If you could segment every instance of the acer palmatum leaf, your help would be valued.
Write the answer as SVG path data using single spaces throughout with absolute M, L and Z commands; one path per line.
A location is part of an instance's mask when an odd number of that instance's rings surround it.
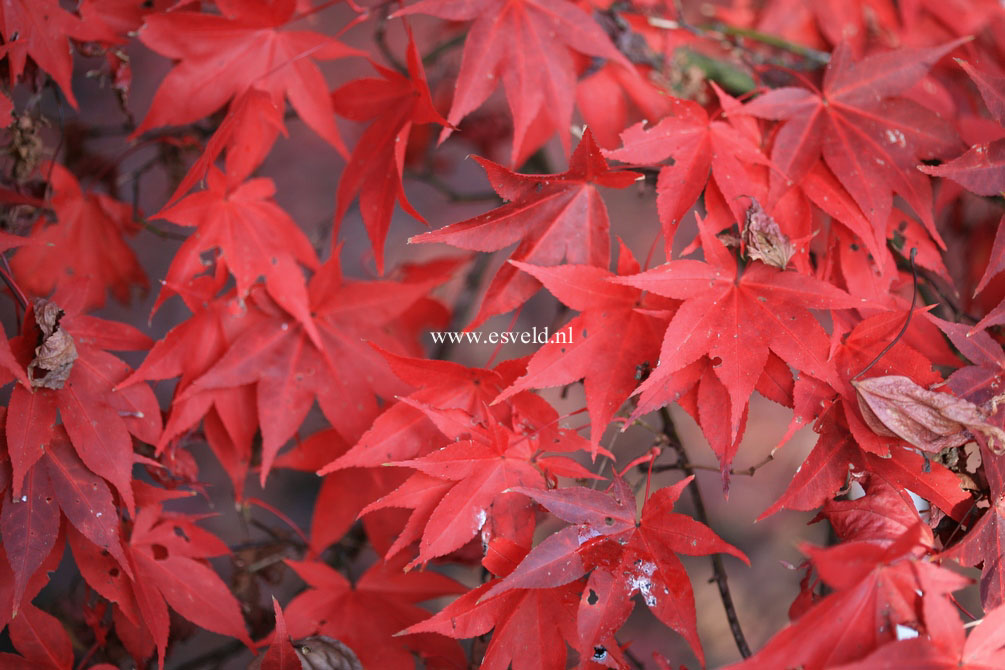
M 134 138 L 150 129 L 166 125 L 184 125 L 210 115 L 229 101 L 253 87 L 268 92 L 277 106 L 283 108 L 287 99 L 304 122 L 343 155 L 348 154 L 337 128 L 327 86 L 314 60 L 332 60 L 363 54 L 331 38 L 316 32 L 282 29 L 295 12 L 295 0 L 278 0 L 265 12 L 253 3 L 234 3 L 228 16 L 218 16 L 187 10 L 154 13 L 147 16 L 138 37 L 149 49 L 178 62 L 159 86 L 146 116 L 133 134 Z
M 729 442 L 734 441 L 741 428 L 745 408 L 772 351 L 794 368 L 834 385 L 838 384 L 826 333 L 808 309 L 841 309 L 861 306 L 862 302 L 827 282 L 793 271 L 782 271 L 757 262 L 751 264 L 739 275 L 735 258 L 716 237 L 705 221 L 699 219 L 701 238 L 706 260 L 674 260 L 641 274 L 627 277 L 612 277 L 610 281 L 683 301 L 665 331 L 658 365 L 650 377 L 639 387 L 640 402 L 633 416 L 639 416 L 677 399 L 666 391 L 667 378 L 705 355 L 720 361 L 712 369 L 729 394 Z M 720 452 L 720 465 L 727 470 L 732 456 Z
M 999 493 L 989 508 L 972 527 L 961 541 L 947 549 L 941 556 L 954 559 L 964 566 L 982 566 L 979 592 L 982 605 L 986 610 L 1005 606 L 1005 494 Z
M 494 631 L 483 661 L 485 667 L 506 668 L 511 666 L 516 670 L 561 670 L 566 668 L 567 653 L 566 644 L 577 647 L 576 615 L 582 583 L 574 582 L 555 588 L 516 589 L 485 599 L 486 592 L 497 584 L 499 580 L 493 580 L 465 593 L 433 616 L 409 627 L 403 633 L 436 633 L 458 639 L 472 638 Z M 502 577 L 508 574 L 522 561 L 527 548 L 502 539 L 496 539 L 489 544 L 483 564 L 490 572 Z
M 378 274 L 384 274 L 384 244 L 396 201 L 412 216 L 426 224 L 425 220 L 407 200 L 402 183 L 406 150 L 412 129 L 418 125 L 433 123 L 449 126 L 434 106 L 420 57 L 410 32 L 407 53 L 408 75 L 374 64 L 381 77 L 354 80 L 332 93 L 336 113 L 356 121 L 371 121 L 370 125 L 360 138 L 339 181 L 336 196 L 335 227 L 337 231 L 352 201 L 358 196 L 361 215 L 374 253 Z
M 104 306 L 108 290 L 121 302 L 128 303 L 133 287 L 137 286 L 145 291 L 148 286 L 147 277 L 135 253 L 126 242 L 126 237 L 138 232 L 140 227 L 135 220 L 132 206 L 102 193 L 83 190 L 76 177 L 65 167 L 55 162 L 42 167 L 51 175 L 52 198 L 51 205 L 57 221 L 50 223 L 42 216 L 34 223 L 27 243 L 10 259 L 11 267 L 21 287 L 27 292 L 39 297 L 49 296 L 55 288 L 72 283 L 75 291 L 87 287 L 83 310 Z
M 131 584 L 143 624 L 158 647 L 159 667 L 163 666 L 169 631 L 168 606 L 186 619 L 207 630 L 237 638 L 249 648 L 254 649 L 246 630 L 239 603 L 222 579 L 203 559 L 207 556 L 205 544 L 211 537 L 210 555 L 226 554 L 230 551 L 214 536 L 181 518 L 181 526 L 158 506 L 142 508 L 136 517 L 127 551 L 135 577 Z
M 275 185 L 272 180 L 263 178 L 252 179 L 235 186 L 228 185 L 227 176 L 214 167 L 210 167 L 207 188 L 189 195 L 154 215 L 181 226 L 196 228 L 196 232 L 185 241 L 174 257 L 157 303 L 172 295 L 172 286 L 184 285 L 206 270 L 200 256 L 216 247 L 220 252 L 217 263 L 222 264 L 235 278 L 239 297 L 245 297 L 259 278 L 264 276 L 266 288 L 273 299 L 302 324 L 314 344 L 320 346 L 320 337 L 311 317 L 306 287 L 301 274 L 301 265 L 315 272 L 320 266 L 317 256 L 306 236 L 287 213 L 274 201 Z
M 59 530 L 60 517 L 58 508 L 55 503 L 53 486 L 43 464 L 35 464 L 24 478 L 20 497 L 3 496 L 0 518 L 0 534 L 3 538 L 4 547 L 13 575 L 12 593 L 13 609 L 6 614 L 17 616 L 29 579 L 34 575 L 54 547 Z
M 206 178 L 220 153 L 226 149 L 225 170 L 228 189 L 233 189 L 246 180 L 265 158 L 279 134 L 287 134 L 283 121 L 282 110 L 267 92 L 251 87 L 233 100 L 227 114 L 207 143 L 205 149 L 176 188 L 167 202 L 172 203 L 184 195 L 195 185 Z
M 455 409 L 463 410 L 479 421 L 487 421 L 487 406 L 512 379 L 516 366 L 504 363 L 495 369 L 470 368 L 450 361 L 429 360 L 398 355 L 371 344 L 385 358 L 391 370 L 400 380 L 417 389 L 404 398 L 408 402 L 397 402 L 382 412 L 355 445 L 319 470 L 318 475 L 325 475 L 342 469 L 358 467 L 377 467 L 389 462 L 407 460 L 426 453 L 435 447 L 440 431 L 414 403 L 446 410 Z M 492 407 L 499 420 L 509 419 L 510 405 L 504 404 Z
M 679 224 L 685 215 L 692 207 L 711 177 L 726 196 L 727 204 L 737 217 L 742 216 L 743 208 L 738 199 L 755 192 L 746 166 L 767 165 L 769 161 L 753 141 L 729 123 L 709 113 L 695 101 L 672 98 L 669 113 L 651 128 L 643 121 L 621 132 L 621 148 L 604 152 L 605 157 L 636 165 L 653 165 L 672 159 L 672 164 L 660 168 L 657 184 L 657 203 L 665 247 L 669 251 Z
M 568 170 L 558 174 L 536 175 L 519 174 L 484 158 L 474 157 L 485 170 L 494 190 L 507 203 L 484 214 L 409 239 L 410 244 L 439 242 L 474 251 L 491 252 L 519 242 L 509 259 L 542 266 L 557 266 L 564 260 L 570 264 L 607 267 L 610 255 L 609 222 L 606 206 L 596 187 L 626 188 L 641 175 L 635 172 L 611 170 L 587 128 L 570 161 Z M 474 328 L 493 315 L 507 312 L 523 304 L 540 288 L 540 281 L 509 264 L 504 264 L 495 275 L 469 328 Z
M 884 644 L 895 640 L 897 624 L 914 625 L 921 619 L 925 600 L 943 601 L 949 593 L 966 585 L 969 580 L 949 570 L 915 557 L 925 550 L 921 523 L 908 530 L 886 548 L 869 542 L 850 542 L 827 548 L 803 547 L 821 577 L 833 590 L 769 640 L 756 654 L 743 662 L 728 666 L 729 670 L 749 670 L 780 667 L 801 667 L 807 670 L 821 670 L 859 659 Z
M 971 38 L 965 38 L 932 48 L 905 48 L 872 55 L 855 63 L 851 47 L 843 42 L 836 48 L 825 73 L 822 91 L 787 86 L 769 91 L 746 105 L 743 111 L 756 117 L 785 120 L 775 138 L 770 158 L 782 174 L 772 174 L 772 193 L 778 196 L 789 183 L 801 183 L 821 156 L 873 225 L 875 241 L 863 240 L 877 250 L 883 246 L 894 191 L 903 197 L 922 220 L 934 240 L 945 248 L 932 218 L 931 187 L 926 180 L 917 178 L 913 168 L 921 158 L 948 158 L 959 146 L 959 138 L 947 121 L 910 99 L 898 97 L 923 77 L 938 60 Z
M 436 660 L 440 667 L 465 667 L 465 656 L 456 642 L 438 635 L 421 634 L 396 635 L 401 630 L 428 617 L 429 612 L 417 605 L 421 602 L 442 596 L 465 593 L 468 589 L 454 580 L 432 571 L 401 571 L 408 555 L 403 554 L 387 562 L 378 560 L 353 584 L 331 567 L 323 563 L 311 561 L 287 561 L 288 566 L 310 587 L 291 600 L 284 609 L 290 637 L 297 639 L 320 634 L 338 639 L 354 652 L 363 668 L 406 668 L 415 663 L 415 656 Z
M 978 69 L 965 60 L 955 59 L 958 65 L 966 72 L 976 85 L 992 118 L 1005 127 L 1005 77 L 990 71 Z
M 913 500 L 878 475 L 853 472 L 851 476 L 863 486 L 866 495 L 852 500 L 827 500 L 815 520 L 827 518 L 841 542 L 866 540 L 886 547 L 909 529 L 922 521 Z M 929 531 L 923 541 L 926 546 L 934 544 Z
M 572 583 L 590 570 L 608 572 L 614 577 L 600 607 L 623 612 L 622 604 L 638 592 L 656 617 L 683 636 L 704 665 L 704 658 L 697 632 L 694 598 L 688 576 L 676 554 L 697 555 L 729 553 L 750 564 L 744 553 L 725 542 L 706 526 L 685 515 L 672 511 L 684 488 L 692 481 L 692 477 L 658 490 L 645 502 L 640 519 L 636 519 L 635 494 L 620 476 L 615 475 L 610 490 L 604 493 L 582 487 L 569 487 L 555 490 L 513 489 L 532 498 L 560 518 L 573 524 L 550 536 L 536 546 L 502 579 L 495 583 L 481 595 L 481 602 L 501 597 L 514 590 L 558 587 Z M 579 609 L 589 611 L 598 603 L 592 597 Z M 591 636 L 587 647 L 598 640 Z
M 448 120 L 450 124 L 441 137 L 445 138 L 469 114 L 480 106 L 502 82 L 515 126 L 510 165 L 519 166 L 554 132 L 558 132 L 567 153 L 569 147 L 568 130 L 571 125 L 577 73 L 572 52 L 614 61 L 631 70 L 631 65 L 615 47 L 604 30 L 589 14 L 574 3 L 563 0 L 423 0 L 400 10 L 396 15 L 429 14 L 453 21 L 474 21 L 467 36 Z M 508 58 L 512 53 L 521 53 L 520 59 Z M 535 129 L 543 123 L 545 133 Z
M 11 622 L 9 629 L 10 639 L 14 646 L 29 663 L 28 667 L 41 668 L 72 668 L 74 659 L 72 643 L 64 627 L 56 617 L 27 602 L 25 607 Z
M 347 440 L 356 440 L 370 425 L 378 413 L 377 395 L 389 399 L 400 391 L 403 385 L 388 374 L 386 361 L 366 343 L 370 341 L 403 355 L 419 353 L 418 332 L 429 323 L 437 323 L 444 315 L 433 309 L 438 303 L 425 303 L 428 293 L 446 276 L 410 283 L 389 280 L 355 281 L 343 277 L 337 254 L 326 262 L 306 285 L 299 271 L 289 277 L 308 297 L 307 310 L 311 327 L 319 334 L 320 348 L 306 327 L 273 302 L 266 292 L 253 292 L 251 297 L 265 316 L 254 328 L 242 331 L 218 360 L 174 400 L 178 403 L 215 389 L 233 389 L 255 383 L 256 402 L 263 439 L 263 460 L 260 478 L 263 483 L 279 449 L 293 436 L 316 399 L 329 423 Z M 418 315 L 408 313 L 413 307 L 421 308 Z
M 135 511 L 131 473 L 134 460 L 133 437 L 155 444 L 161 433 L 161 415 L 156 398 L 148 385 L 140 384 L 119 392 L 112 390 L 133 371 L 128 365 L 104 349 L 125 351 L 147 349 L 153 341 L 134 327 L 79 313 L 87 295 L 87 286 L 74 284 L 65 287 L 53 296 L 53 302 L 64 308 L 65 314 L 59 318 L 59 328 L 73 337 L 78 354 L 65 384 L 59 389 L 37 388 L 33 393 L 20 384 L 12 390 L 12 404 L 27 411 L 6 427 L 14 474 L 14 489 L 18 490 L 20 479 L 29 466 L 42 456 L 42 446 L 52 439 L 56 410 L 75 450 L 90 471 L 111 483 L 118 491 L 130 512 Z M 41 332 L 31 310 L 25 319 L 23 333 L 11 341 L 15 355 L 26 368 L 32 357 Z
M 540 347 L 527 364 L 527 372 L 508 387 L 493 402 L 498 403 L 525 389 L 561 386 L 583 379 L 591 427 L 591 443 L 594 457 L 603 431 L 638 384 L 639 365 L 652 365 L 656 362 L 663 333 L 675 302 L 630 286 L 618 286 L 607 281 L 615 275 L 602 268 L 586 265 L 537 266 L 511 261 L 517 267 L 536 278 L 565 305 L 581 313 L 558 331 L 571 335 L 571 341 L 551 341 Z M 623 243 L 619 258 L 619 276 L 632 275 L 639 271 L 639 265 Z
M 0 11 L 0 31 L 3 35 L 6 55 L 9 62 L 11 83 L 15 82 L 22 77 L 28 56 L 57 83 L 71 105 L 77 109 L 77 102 L 72 91 L 71 82 L 73 64 L 68 39 L 83 37 L 86 33 L 85 27 L 78 17 L 63 9 L 57 0 L 12 0 L 4 3 Z

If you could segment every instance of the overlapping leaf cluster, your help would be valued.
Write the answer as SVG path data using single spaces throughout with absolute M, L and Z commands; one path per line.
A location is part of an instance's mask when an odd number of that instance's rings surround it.
M 504 668 L 629 667 L 634 661 L 626 622 L 637 601 L 685 641 L 699 666 L 706 665 L 694 592 L 680 556 L 731 555 L 749 565 L 748 555 L 674 505 L 698 484 L 688 475 L 653 490 L 636 465 L 689 472 L 696 445 L 679 445 L 666 408 L 678 407 L 695 419 L 717 460 L 724 495 L 735 465 L 781 447 L 743 442 L 754 392 L 793 410 L 783 443 L 809 425 L 817 443 L 761 518 L 785 510 L 818 513 L 839 539 L 830 547 L 803 546 L 805 574 L 787 625 L 732 669 L 998 668 L 1005 664 L 1005 355 L 1003 351 L 1005 243 L 1005 11 L 995 2 L 772 2 L 719 4 L 542 0 L 424 0 L 402 6 L 340 4 L 339 23 L 316 21 L 333 3 L 287 0 L 218 0 L 201 3 L 83 0 L 73 12 L 54 0 L 14 0 L 0 5 L 0 56 L 6 59 L 0 111 L 8 143 L 0 198 L 8 207 L 0 244 L 16 329 L 0 335 L 0 380 L 9 386 L 0 442 L 0 618 L 17 653 L 0 652 L 4 668 L 111 668 L 126 661 L 164 666 L 187 622 L 255 648 L 263 612 L 276 627 L 259 667 L 274 670 L 318 662 L 368 668 Z M 130 42 L 173 61 L 129 140 L 163 147 L 162 168 L 176 149 L 200 149 L 148 216 L 120 198 L 105 170 L 96 175 L 33 131 L 40 92 L 28 93 L 47 77 L 74 109 L 73 54 L 104 57 L 101 72 L 125 98 L 131 74 L 123 46 Z M 194 450 L 204 442 L 224 468 L 237 502 L 285 512 L 245 493 L 251 474 L 267 492 L 278 468 L 314 472 L 323 478 L 303 541 L 278 536 L 281 565 L 307 586 L 282 606 L 261 596 L 263 562 L 225 582 L 211 559 L 238 553 L 173 503 L 203 489 Z M 439 142 L 478 143 L 478 114 L 501 83 L 510 142 L 476 159 L 501 203 L 481 214 L 410 238 L 482 254 L 510 250 L 495 266 L 457 254 L 385 268 L 385 248 L 396 204 L 418 221 L 443 219 L 409 203 L 410 174 L 447 192 L 429 126 L 441 128 Z M 281 206 L 275 179 L 258 174 L 294 116 L 347 164 L 331 181 L 334 238 L 357 204 L 377 274 L 360 280 L 342 270 L 353 230 L 323 250 Z M 472 329 L 523 306 L 543 289 L 554 298 L 571 341 L 550 341 L 525 357 L 479 367 L 428 358 L 423 335 L 459 324 Z M 127 239 L 160 221 L 183 228 L 153 308 L 177 298 L 190 313 L 156 342 L 134 326 L 94 316 L 110 292 L 122 303 L 150 281 Z M 68 545 L 86 592 L 83 621 L 61 621 L 39 606 Z M 655 448 L 638 458 L 602 439 L 607 429 L 642 425 L 657 410 L 664 424 Z M 979 567 L 983 621 L 966 634 L 953 593 L 969 585 L 948 563 Z M 631 188 L 655 197 L 650 220 L 619 221 L 606 207 L 611 191 Z M 588 426 L 583 434 L 538 390 L 581 383 Z M 376 71 L 330 89 L 319 63 L 333 59 Z M 411 25 L 434 16 L 458 36 L 437 45 Z M 358 25 L 374 32 L 374 49 L 360 52 L 335 36 Z M 481 567 L 479 583 L 458 581 L 428 567 L 440 563 Z M 389 24 L 401 30 L 403 59 L 383 41 Z M 557 151 L 568 169 L 527 170 Z M 174 381 L 163 409 L 150 382 Z M 364 126 L 348 145 L 337 118 Z M 148 352 L 135 369 L 112 352 Z M 729 613 L 741 653 L 743 611 Z M 444 596 L 459 596 L 435 612 L 419 605 Z M 439 55 L 462 45 L 458 62 L 444 67 Z M 472 314 L 452 312 L 475 293 Z

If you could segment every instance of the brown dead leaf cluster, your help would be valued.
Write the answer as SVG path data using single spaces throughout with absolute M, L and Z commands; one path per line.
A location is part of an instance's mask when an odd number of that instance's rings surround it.
M 53 302 L 43 299 L 36 301 L 34 307 L 35 320 L 42 332 L 42 343 L 35 348 L 35 357 L 27 367 L 28 376 L 34 388 L 62 389 L 69 377 L 74 362 L 78 356 L 72 336 L 59 327 L 59 321 L 63 314 L 63 310 Z
M 1005 454 L 1005 431 L 988 422 L 991 412 L 955 395 L 925 389 L 904 376 L 890 375 L 853 381 L 862 415 L 869 427 L 878 434 L 899 437 L 922 451 L 937 453 L 947 448 L 960 446 L 972 440 L 984 441 L 994 454 Z
M 292 641 L 293 648 L 302 665 L 302 670 L 363 670 L 362 666 L 355 653 L 343 643 L 325 635 L 316 635 Z M 263 656 L 259 655 L 248 667 L 248 670 L 259 670 L 262 665 Z

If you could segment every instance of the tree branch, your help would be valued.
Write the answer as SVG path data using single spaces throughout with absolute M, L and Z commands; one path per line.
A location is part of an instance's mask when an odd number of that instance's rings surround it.
M 714 552 L 710 557 L 713 566 L 714 580 L 717 584 L 720 595 L 734 640 L 742 657 L 747 659 L 752 655 L 742 629 L 729 588 L 726 571 L 720 554 Z M 686 451 L 677 434 L 673 420 L 667 408 L 663 406 L 660 410 L 660 415 L 663 422 L 663 432 L 669 446 L 677 453 L 681 468 L 687 476 L 695 475 L 694 468 L 689 465 Z M 690 492 L 698 521 L 709 527 L 709 518 L 696 480 L 687 488 Z

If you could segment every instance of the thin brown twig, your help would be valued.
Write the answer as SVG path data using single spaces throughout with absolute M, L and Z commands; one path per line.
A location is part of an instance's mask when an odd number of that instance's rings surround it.
M 378 18 L 374 30 L 374 40 L 381 54 L 388 63 L 396 70 L 403 75 L 409 77 L 409 72 L 407 68 L 393 52 L 388 44 L 386 31 L 387 23 L 387 13 L 383 7 L 378 10 Z
M 742 629 L 730 591 L 726 571 L 720 554 L 714 552 L 710 557 L 713 567 L 713 580 L 717 585 L 733 638 L 742 657 L 747 659 L 752 655 Z M 668 445 L 677 453 L 679 462 L 683 464 L 682 469 L 687 476 L 695 476 L 694 468 L 689 465 L 686 451 L 678 435 L 672 418 L 667 408 L 663 407 L 659 410 L 663 425 L 663 431 Z M 706 526 L 710 525 L 706 508 L 696 480 L 688 488 L 691 495 L 697 520 Z
M 685 471 L 689 469 L 716 472 L 721 472 L 721 468 L 711 465 L 699 464 L 680 461 L 671 464 L 653 465 L 653 473 L 677 470 Z M 728 470 L 730 475 L 747 476 L 753 476 L 758 470 L 774 460 L 774 453 L 769 453 L 766 457 L 757 463 L 748 467 L 740 468 L 733 467 Z
M 720 22 L 705 26 L 698 26 L 691 24 L 684 19 L 682 0 L 673 0 L 677 18 L 673 21 L 651 17 L 648 23 L 656 28 L 673 29 L 683 29 L 697 36 L 712 39 L 717 37 L 728 42 L 728 37 L 737 48 L 745 48 L 739 43 L 739 39 L 748 39 L 801 57 L 819 67 L 827 65 L 831 59 L 829 53 L 789 41 L 779 36 L 751 29 L 733 26 Z
M 142 218 L 135 221 L 146 230 L 164 239 L 170 239 L 179 241 L 183 241 L 187 240 L 189 236 L 184 234 L 163 229 L 151 223 L 146 218 Z
M 0 277 L 11 292 L 14 298 L 21 309 L 22 313 L 26 311 L 28 307 L 28 302 L 27 297 L 14 278 L 10 265 L 6 257 L 0 254 Z
M 675 449 L 679 459 L 672 464 L 653 465 L 653 473 L 677 470 L 683 471 L 694 470 L 721 472 L 721 468 L 711 465 L 692 463 L 680 457 L 680 452 Z M 758 470 L 772 462 L 775 456 L 775 450 L 773 450 L 760 461 L 748 467 L 733 467 L 728 470 L 729 475 L 748 476 L 753 476 Z M 635 420 L 634 424 L 645 428 L 656 435 L 660 443 L 674 448 L 668 437 L 662 431 L 658 431 L 653 427 L 640 420 Z
M 405 170 L 403 177 L 405 178 L 423 182 L 437 190 L 451 202 L 475 202 L 499 200 L 499 196 L 493 191 L 484 191 L 469 193 L 464 193 L 457 191 L 440 178 L 430 171 L 419 171 Z
M 441 56 L 445 53 L 464 44 L 468 33 L 464 31 L 434 46 L 427 54 L 422 57 L 422 64 L 427 67 L 436 63 Z

